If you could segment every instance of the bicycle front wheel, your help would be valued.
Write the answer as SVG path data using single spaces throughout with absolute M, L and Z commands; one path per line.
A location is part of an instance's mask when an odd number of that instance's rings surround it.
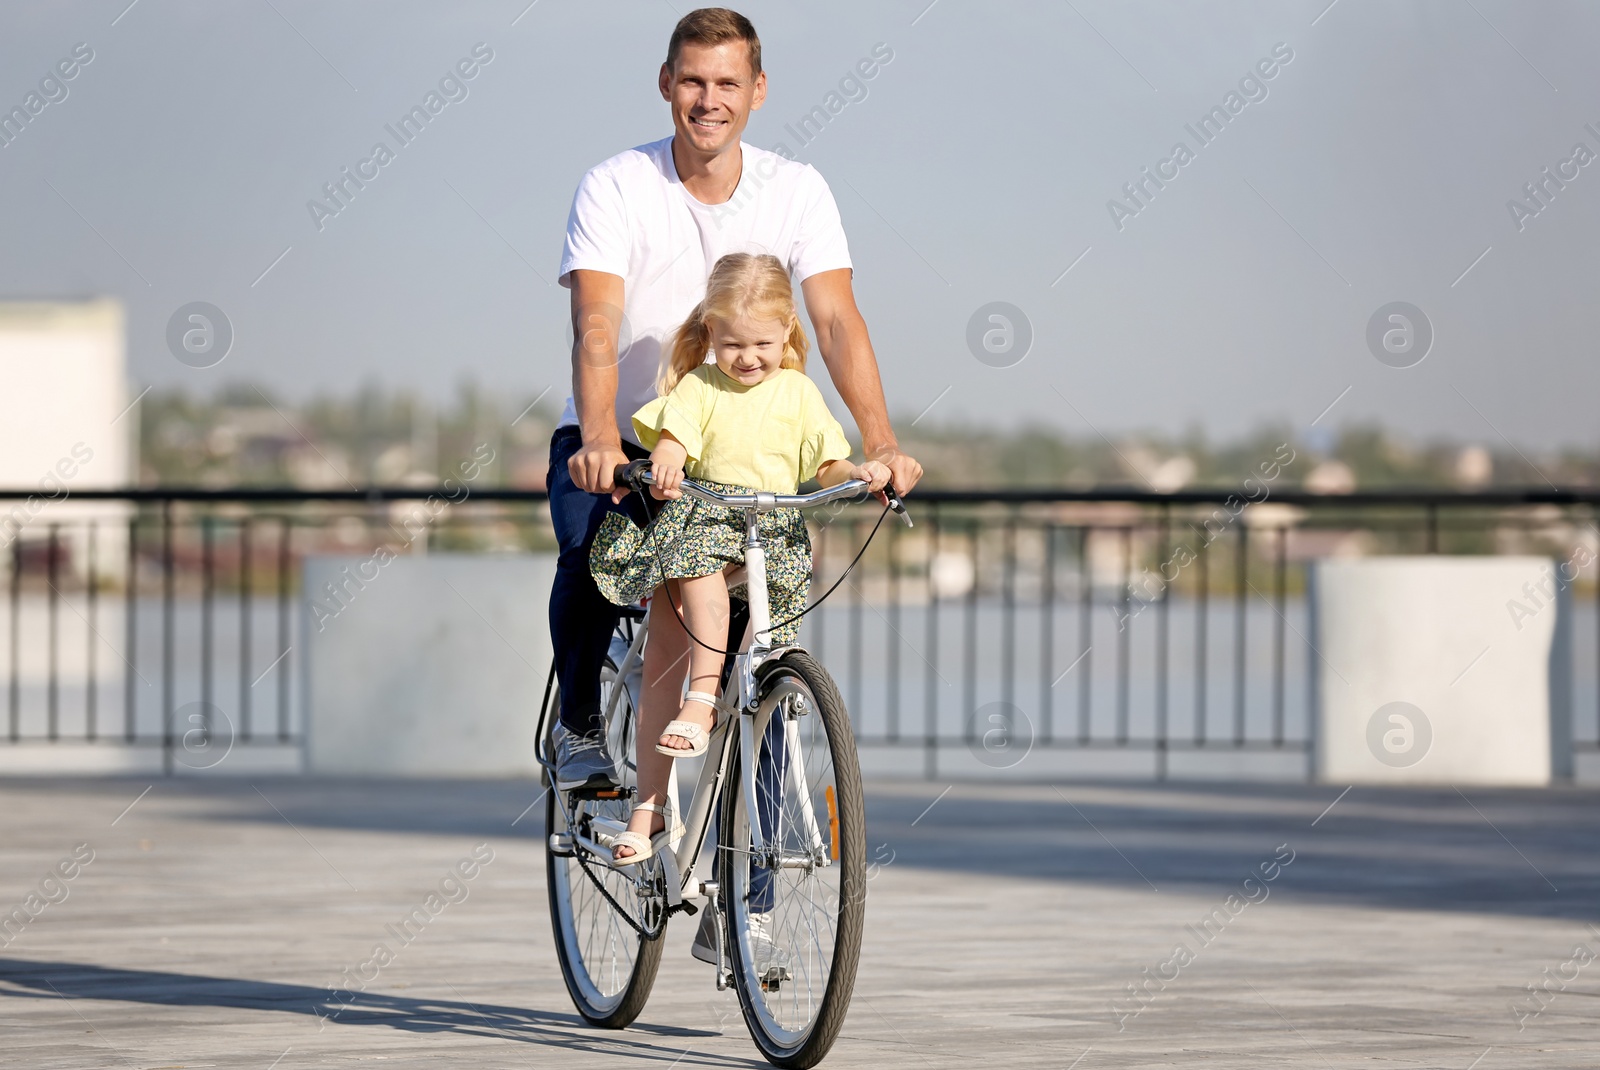
M 842 1027 L 853 990 L 863 931 L 865 900 L 864 802 L 855 745 L 845 706 L 828 672 L 807 653 L 789 652 L 762 673 L 757 715 L 739 726 L 754 733 L 754 775 L 746 779 L 736 753 L 720 822 L 719 869 L 727 916 L 727 950 L 746 1023 L 762 1054 L 776 1066 L 800 1068 L 815 1066 L 828 1052 Z
M 622 1029 L 632 1023 L 643 1009 L 653 986 L 664 946 L 659 897 L 640 897 L 633 872 L 614 869 L 595 858 L 584 858 L 571 843 L 571 830 L 561 794 L 551 785 L 546 795 L 546 853 L 549 906 L 559 960 L 568 992 L 581 1016 L 595 1026 Z M 637 786 L 632 762 L 634 714 L 624 689 L 608 731 L 608 750 L 618 762 L 618 772 L 625 788 Z M 631 807 L 627 791 L 618 799 L 575 801 L 571 813 L 580 826 L 597 817 L 626 822 Z M 602 709 L 614 688 L 623 688 L 614 663 L 607 657 L 600 676 Z M 651 878 L 660 878 L 660 865 L 655 860 L 641 864 Z M 570 846 L 560 854 L 551 845 L 564 839 Z

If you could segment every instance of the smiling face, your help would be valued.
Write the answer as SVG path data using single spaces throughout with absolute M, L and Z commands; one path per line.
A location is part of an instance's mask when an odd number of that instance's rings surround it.
M 686 41 L 682 46 L 674 68 L 663 63 L 659 78 L 660 91 L 671 107 L 675 130 L 682 144 L 710 157 L 737 147 L 751 112 L 760 108 L 765 99 L 766 74 L 752 75 L 748 43 L 732 39 L 713 46 Z
M 725 374 L 744 385 L 755 385 L 777 373 L 781 369 L 791 325 L 787 320 L 753 318 L 747 314 L 726 322 L 709 320 L 712 347 L 717 365 Z

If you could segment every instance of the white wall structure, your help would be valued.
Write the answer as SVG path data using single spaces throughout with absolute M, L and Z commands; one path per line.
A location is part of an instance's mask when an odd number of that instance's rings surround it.
M 96 550 L 99 573 L 121 575 L 126 543 L 122 523 L 128 512 L 122 504 L 72 501 L 73 490 L 126 487 L 131 481 L 137 414 L 128 412 L 124 311 L 120 303 L 109 298 L 79 302 L 0 302 L 0 476 L 0 489 L 36 491 L 30 498 L 0 502 L 0 572 L 9 571 L 12 542 L 46 539 L 50 524 L 60 524 L 73 567 L 82 573 L 87 552 L 86 520 L 100 521 Z
M 1317 562 L 1312 576 L 1314 761 L 1319 778 L 1330 783 L 1500 785 L 1545 785 L 1555 775 L 1570 775 L 1568 697 L 1565 692 L 1569 608 L 1553 561 L 1547 558 L 1408 556 Z
M 420 776 L 503 776 L 536 774 L 535 728 L 551 658 L 547 610 L 555 563 L 554 555 L 478 555 L 439 553 L 385 558 L 386 550 L 376 557 L 311 557 L 304 566 L 305 650 L 300 660 L 306 677 L 307 771 L 320 774 Z

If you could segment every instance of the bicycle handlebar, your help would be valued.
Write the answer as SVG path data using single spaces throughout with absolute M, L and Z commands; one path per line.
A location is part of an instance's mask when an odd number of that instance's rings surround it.
M 860 497 L 869 484 L 861 480 L 851 480 L 808 494 L 776 494 L 765 492 L 728 494 L 715 491 L 695 481 L 685 478 L 680 486 L 683 493 L 700 500 L 733 508 L 754 508 L 762 510 L 783 507 L 806 508 L 848 498 Z M 617 466 L 614 473 L 615 482 L 642 494 L 644 487 L 654 483 L 650 460 L 641 459 Z M 910 527 L 912 523 L 903 502 L 891 484 L 886 484 L 882 491 L 887 505 Z

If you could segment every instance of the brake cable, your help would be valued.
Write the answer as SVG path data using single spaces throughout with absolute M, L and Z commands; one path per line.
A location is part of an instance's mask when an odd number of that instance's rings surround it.
M 743 651 L 722 649 L 710 645 L 696 636 L 688 626 L 681 608 L 673 597 L 661 553 L 660 540 L 653 538 L 653 531 L 662 514 L 658 512 L 644 530 L 644 537 L 651 541 L 666 595 L 683 630 L 697 645 L 709 651 L 723 655 L 738 655 Z M 769 633 L 796 621 L 821 605 L 842 583 L 861 559 L 884 521 L 892 509 L 892 505 L 886 504 L 883 511 L 857 554 L 833 585 L 810 605 L 798 613 L 769 627 Z M 685 528 L 701 503 L 695 499 L 690 505 L 690 514 L 685 519 Z M 644 493 L 640 487 L 633 487 L 635 493 Z

